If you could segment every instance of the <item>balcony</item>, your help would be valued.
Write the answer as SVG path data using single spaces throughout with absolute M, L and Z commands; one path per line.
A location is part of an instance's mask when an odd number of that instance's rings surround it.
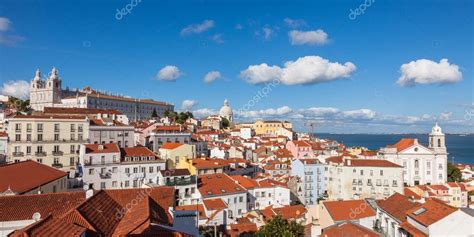
M 101 179 L 109 179 L 113 176 L 112 175 L 110 172 L 106 172 L 104 173 L 100 173 L 99 175 Z
M 20 157 L 24 156 L 24 152 L 14 152 L 11 154 L 15 157 Z
M 51 153 L 55 156 L 62 156 L 64 153 L 61 151 L 54 151 Z
M 175 180 L 174 179 L 166 180 L 166 185 L 169 186 L 173 186 L 188 185 L 195 184 L 196 182 L 196 178 L 195 176 L 191 176 L 193 177 L 183 179 L 179 179 Z
M 36 151 L 35 156 L 39 157 L 43 157 L 47 155 L 47 153 L 45 152 L 37 152 Z
M 305 175 L 313 175 L 313 171 L 305 171 L 305 173 L 304 171 Z
M 53 162 L 52 167 L 57 168 L 63 168 L 63 164 L 61 163 L 54 163 Z

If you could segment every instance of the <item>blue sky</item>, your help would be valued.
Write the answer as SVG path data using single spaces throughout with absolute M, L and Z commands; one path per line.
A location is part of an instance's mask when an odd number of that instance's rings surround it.
M 21 93 L 19 80 L 29 81 L 33 78 L 35 69 L 40 68 L 45 75 L 53 66 L 57 67 L 64 86 L 83 88 L 89 85 L 94 88 L 137 97 L 147 97 L 174 103 L 179 110 L 186 99 L 185 107 L 200 115 L 216 112 L 226 97 L 242 121 L 258 118 L 291 119 L 299 130 L 305 130 L 305 121 L 317 121 L 317 131 L 350 133 L 355 132 L 375 133 L 382 132 L 427 132 L 436 120 L 449 132 L 474 132 L 473 80 L 474 52 L 473 44 L 474 26 L 473 1 L 152 1 L 148 0 L 86 1 L 19 1 L 5 0 L 0 3 L 0 78 L 3 94 Z M 204 82 L 204 76 L 211 71 L 218 71 L 221 76 L 211 82 Z M 269 93 L 248 107 L 249 101 L 263 89 Z M 130 12 L 117 18 L 117 11 L 134 2 Z M 276 78 L 280 82 L 275 86 L 267 84 Z M 296 62 L 291 66 L 284 67 L 287 61 Z M 170 65 L 159 77 L 159 71 Z M 403 75 L 406 81 L 396 83 Z

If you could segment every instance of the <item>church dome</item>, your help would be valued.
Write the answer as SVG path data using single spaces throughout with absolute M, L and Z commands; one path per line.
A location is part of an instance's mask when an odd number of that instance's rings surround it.
M 221 108 L 219 112 L 219 116 L 226 118 L 229 120 L 231 120 L 233 115 L 233 112 L 230 106 L 229 105 L 227 98 L 225 101 L 224 99 L 224 104 Z

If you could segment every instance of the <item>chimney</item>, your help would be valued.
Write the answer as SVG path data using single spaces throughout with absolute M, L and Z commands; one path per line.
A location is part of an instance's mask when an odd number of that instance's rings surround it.
M 98 146 L 98 150 L 104 150 L 104 145 L 103 144 L 99 144 Z
M 350 166 L 351 166 L 351 159 L 347 159 L 347 165 Z

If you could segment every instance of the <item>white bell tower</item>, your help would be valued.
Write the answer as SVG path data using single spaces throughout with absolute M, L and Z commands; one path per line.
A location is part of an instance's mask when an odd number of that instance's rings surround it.
M 436 123 L 431 132 L 429 135 L 429 148 L 433 150 L 438 153 L 446 153 L 445 139 L 445 135 L 442 131 L 441 127 Z

